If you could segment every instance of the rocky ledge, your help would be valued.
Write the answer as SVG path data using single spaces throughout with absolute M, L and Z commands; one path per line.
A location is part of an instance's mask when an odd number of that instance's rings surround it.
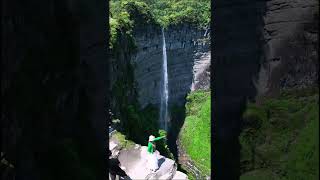
M 109 148 L 112 153 L 112 157 L 118 157 L 119 161 L 120 161 L 121 167 L 127 174 L 131 179 L 147 179 L 176 180 L 186 180 L 188 179 L 187 175 L 177 170 L 177 165 L 174 160 L 167 158 L 163 156 L 157 151 L 155 152 L 158 157 L 159 168 L 156 172 L 152 172 L 147 169 L 147 147 L 136 144 L 132 147 L 128 148 L 121 148 L 120 144 L 113 138 L 111 138 L 109 144 Z

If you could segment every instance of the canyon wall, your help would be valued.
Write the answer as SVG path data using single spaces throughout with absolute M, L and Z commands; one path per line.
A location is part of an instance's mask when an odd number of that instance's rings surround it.
M 258 100 L 262 96 L 276 96 L 283 89 L 303 88 L 317 86 L 318 74 L 317 50 L 318 42 L 318 10 L 319 2 L 315 0 L 233 0 L 228 1 L 218 0 L 214 2 L 213 15 L 214 19 L 213 23 L 214 29 L 212 33 L 214 35 L 213 40 L 215 44 L 212 63 L 213 69 L 213 85 L 214 89 L 213 106 L 214 107 L 213 117 L 216 128 L 214 132 L 215 140 L 215 162 L 213 165 L 213 171 L 216 172 L 215 177 L 219 179 L 231 179 L 238 178 L 240 174 L 240 147 L 238 139 L 241 130 L 242 118 L 242 114 L 245 109 L 247 100 Z
M 210 76 L 209 68 L 210 66 L 210 55 L 209 30 L 202 29 L 198 29 L 188 25 L 182 25 L 180 26 L 169 26 L 165 31 L 168 66 L 169 96 L 169 104 L 173 104 L 184 105 L 186 94 L 192 89 L 207 89 L 211 86 L 209 82 Z M 160 104 L 160 93 L 162 62 L 162 39 L 161 28 L 156 26 L 146 26 L 148 27 L 135 28 L 134 35 L 137 47 L 137 53 L 132 58 L 132 64 L 134 64 L 135 73 L 134 73 L 137 84 L 138 99 L 141 106 L 144 107 L 148 104 Z M 199 84 L 199 78 L 206 79 L 205 83 Z
M 306 88 L 317 85 L 318 79 L 318 70 L 319 66 L 318 61 L 318 35 L 319 1 L 313 0 L 274 0 L 266 2 L 266 12 L 264 16 L 264 26 L 261 30 L 263 33 L 263 50 L 261 66 L 259 74 L 259 77 L 256 82 L 256 86 L 258 91 L 258 95 L 277 95 L 281 89 L 297 89 Z

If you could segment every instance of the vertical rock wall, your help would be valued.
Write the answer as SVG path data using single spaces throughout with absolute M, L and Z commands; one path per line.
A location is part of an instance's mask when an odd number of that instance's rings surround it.
M 242 113 L 248 99 L 254 100 L 261 96 L 277 95 L 281 89 L 286 89 L 310 87 L 315 86 L 318 79 L 318 63 L 316 59 L 318 56 L 317 48 L 318 44 L 318 16 L 319 0 L 233 0 L 228 1 L 216 0 L 213 5 L 214 28 L 213 32 L 214 50 L 213 64 L 214 74 L 213 85 L 214 89 L 213 108 L 214 106 L 213 118 L 216 128 L 214 132 L 215 142 L 215 164 L 213 164 L 216 179 L 237 179 L 240 174 L 240 147 L 238 137 L 241 130 L 242 118 Z
M 172 26 L 166 29 L 165 33 L 168 63 L 169 95 L 169 103 L 174 104 L 183 105 L 187 93 L 191 90 L 193 82 L 198 82 L 194 78 L 196 73 L 201 74 L 210 64 L 210 52 L 209 33 L 204 30 L 197 29 L 191 26 L 185 25 L 179 26 Z M 138 52 L 132 59 L 135 69 L 135 78 L 137 82 L 137 89 L 139 96 L 139 101 L 142 107 L 144 107 L 148 104 L 160 104 L 160 90 L 162 59 L 162 37 L 160 27 L 150 27 L 142 27 L 136 30 L 134 35 L 138 48 Z M 206 78 L 209 79 L 208 69 L 205 74 Z M 209 87 L 208 83 L 204 87 L 205 89 Z
M 263 51 L 262 64 L 259 75 L 259 78 L 256 82 L 259 95 L 277 95 L 281 89 L 305 88 L 316 85 L 318 80 L 318 34 L 319 1 L 313 0 L 274 0 L 266 2 L 266 13 L 264 17 L 264 28 L 260 30 L 263 31 Z

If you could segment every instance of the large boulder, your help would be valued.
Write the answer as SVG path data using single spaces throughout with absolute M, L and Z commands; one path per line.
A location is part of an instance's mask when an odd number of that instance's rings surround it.
M 121 167 L 127 174 L 131 179 L 161 179 L 166 180 L 173 179 L 186 180 L 189 178 L 184 173 L 177 171 L 177 165 L 175 161 L 160 155 L 159 151 L 155 151 L 158 157 L 159 169 L 155 172 L 151 172 L 147 167 L 147 147 L 136 144 L 134 147 L 121 149 L 118 156 L 119 162 L 120 160 Z M 109 142 L 109 147 L 111 151 L 112 151 L 118 147 L 119 147 L 116 141 Z

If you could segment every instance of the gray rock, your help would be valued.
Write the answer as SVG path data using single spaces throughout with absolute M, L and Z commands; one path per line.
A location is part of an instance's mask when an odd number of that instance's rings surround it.
M 180 172 L 177 175 L 176 173 L 177 167 L 176 163 L 172 160 L 160 155 L 159 151 L 154 152 L 158 155 L 159 163 L 159 169 L 154 173 L 151 172 L 147 167 L 147 158 L 146 160 L 147 154 L 147 147 L 145 146 L 136 145 L 134 148 L 121 150 L 119 155 L 118 158 L 121 164 L 122 169 L 126 172 L 131 179 L 164 179 L 168 180 L 173 178 L 176 174 L 176 179 L 178 177 L 182 177 L 186 179 L 188 179 L 186 175 Z
M 318 22 L 318 10 L 319 2 L 315 0 L 299 0 L 295 1 L 291 0 L 286 1 L 278 0 L 267 1 L 266 8 L 266 12 L 263 18 L 264 20 L 264 33 L 262 38 L 265 40 L 263 59 L 263 65 L 260 70 L 259 78 L 256 84 L 258 91 L 258 95 L 268 94 L 272 94 L 282 89 L 303 88 L 313 86 L 317 83 L 318 75 L 318 64 L 316 59 L 318 59 L 317 46 L 317 34 L 318 30 L 317 26 Z
M 178 26 L 176 27 L 169 27 L 165 32 L 168 63 L 169 96 L 169 103 L 182 105 L 185 101 L 185 96 L 192 88 L 200 89 L 202 88 L 207 90 L 210 85 L 210 74 L 208 72 L 210 64 L 210 57 L 209 40 L 208 31 L 204 37 L 206 30 L 204 29 L 198 29 L 187 26 Z M 132 59 L 132 63 L 135 64 L 135 78 L 137 85 L 139 100 L 141 107 L 144 107 L 148 104 L 159 104 L 160 102 L 161 69 L 162 63 L 162 38 L 161 29 L 154 27 L 150 27 L 149 31 L 139 30 L 136 31 L 134 36 L 138 47 L 138 51 Z M 145 38 L 146 34 L 147 33 L 148 40 Z M 199 84 L 203 81 L 201 85 Z

